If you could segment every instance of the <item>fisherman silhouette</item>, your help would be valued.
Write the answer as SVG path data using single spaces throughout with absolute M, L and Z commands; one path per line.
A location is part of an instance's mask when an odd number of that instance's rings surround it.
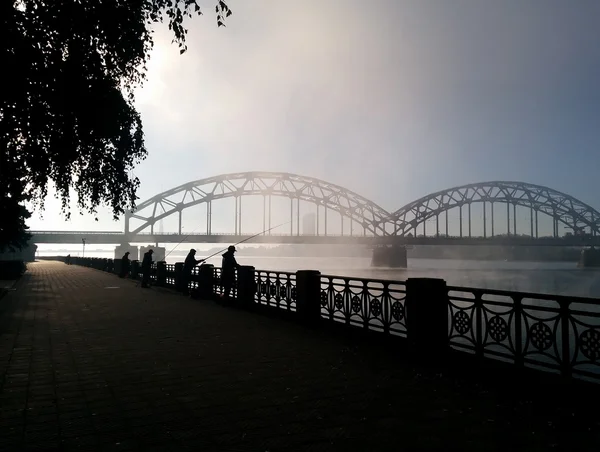
M 189 293 L 189 285 L 191 278 L 191 273 L 194 267 L 198 264 L 205 261 L 203 258 L 199 260 L 195 259 L 196 249 L 191 249 L 186 258 L 184 263 L 182 275 L 182 291 L 185 295 Z
M 149 281 L 150 283 L 150 277 L 152 262 L 152 258 L 153 250 L 151 249 L 144 253 L 142 264 L 142 279 L 141 288 L 149 288 L 150 286 Z
M 234 245 L 228 247 L 228 249 L 222 256 L 222 263 L 221 284 L 223 288 L 223 298 L 227 300 L 229 297 L 232 288 L 235 282 L 235 270 L 240 267 L 235 258 L 234 253 L 237 251 Z

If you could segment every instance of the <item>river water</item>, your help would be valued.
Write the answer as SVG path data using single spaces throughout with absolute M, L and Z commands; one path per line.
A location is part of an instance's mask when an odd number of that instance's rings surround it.
M 402 280 L 417 277 L 443 278 L 449 285 L 493 289 L 600 298 L 600 269 L 578 269 L 573 262 L 515 262 L 408 258 L 408 269 L 371 268 L 371 258 L 351 257 L 266 257 L 241 255 L 236 258 L 241 265 L 251 265 L 260 270 L 294 271 L 302 269 L 319 270 L 323 274 L 394 280 Z M 86 252 L 86 257 L 114 258 L 113 252 Z M 207 262 L 219 267 L 222 259 L 218 255 Z M 172 263 L 185 260 L 180 256 L 168 257 L 167 262 Z M 39 251 L 38 256 L 55 255 L 58 253 Z

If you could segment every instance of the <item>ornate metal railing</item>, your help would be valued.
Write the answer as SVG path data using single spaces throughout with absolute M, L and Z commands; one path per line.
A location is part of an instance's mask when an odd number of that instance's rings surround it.
M 343 322 L 349 325 L 400 336 L 406 336 L 406 321 L 405 310 L 406 288 L 405 283 L 392 281 L 342 277 L 338 276 L 321 275 L 321 313 L 323 317 L 332 321 Z
M 563 374 L 598 379 L 600 375 L 600 304 L 592 299 L 459 287 L 449 287 L 449 339 L 451 346 L 485 356 L 512 362 L 518 365 L 525 365 L 543 368 Z
M 461 287 L 446 286 L 442 280 L 429 281 L 420 279 L 403 282 L 345 277 L 306 272 L 300 277 L 300 273 L 259 270 L 254 270 L 254 291 L 248 292 L 248 288 L 252 286 L 251 273 L 238 274 L 230 296 L 244 298 L 242 305 L 253 303 L 294 313 L 300 319 L 307 315 L 358 328 L 399 337 L 410 337 L 413 344 L 425 330 L 426 342 L 430 342 L 429 337 L 436 336 L 436 346 L 445 349 L 449 346 L 478 356 L 506 361 L 519 366 L 534 367 L 559 373 L 566 377 L 586 378 L 600 383 L 600 301 L 594 299 Z M 177 272 L 174 264 L 163 264 L 164 268 L 159 278 L 159 268 L 154 264 L 151 275 L 158 285 L 176 287 Z M 89 259 L 77 258 L 75 263 L 102 270 L 118 273 L 118 264 L 105 259 Z M 221 268 L 212 268 L 212 293 L 206 292 L 200 296 L 222 295 Z M 192 271 L 191 288 L 198 288 L 198 281 L 206 281 L 206 272 L 197 267 Z M 131 268 L 131 278 L 141 279 L 141 267 L 137 261 Z M 238 293 L 237 278 L 245 289 Z M 447 334 L 442 330 L 447 324 Z
M 257 304 L 273 307 L 290 311 L 296 311 L 297 294 L 296 279 L 296 273 L 288 272 L 261 270 L 255 271 L 256 291 L 255 300 Z
M 221 296 L 222 296 L 223 292 L 223 288 L 221 284 L 221 280 L 222 270 L 221 268 L 216 267 L 214 268 L 213 285 L 213 291 L 217 294 Z
M 165 267 L 166 273 L 165 284 L 170 287 L 174 287 L 175 285 L 175 265 L 173 264 L 166 264 Z

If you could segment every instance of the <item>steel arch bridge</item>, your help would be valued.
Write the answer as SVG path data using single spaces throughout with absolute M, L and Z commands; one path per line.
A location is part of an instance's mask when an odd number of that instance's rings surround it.
M 448 235 L 447 211 L 459 207 L 460 219 L 460 236 L 463 237 L 463 206 L 467 205 L 468 225 L 468 235 L 471 236 L 471 203 L 483 203 L 483 223 L 484 237 L 487 237 L 487 214 L 486 203 L 491 204 L 491 235 L 494 236 L 494 203 L 507 204 L 507 229 L 510 236 L 510 205 L 513 205 L 513 235 L 516 231 L 516 207 L 521 206 L 531 209 L 530 222 L 530 236 L 538 238 L 538 212 L 548 215 L 554 220 L 554 237 L 558 237 L 558 226 L 560 222 L 577 235 L 587 231 L 594 236 L 600 234 L 600 213 L 590 206 L 567 194 L 542 186 L 520 182 L 504 181 L 491 181 L 460 186 L 436 192 L 405 205 L 390 216 L 389 221 L 393 226 L 392 235 L 405 236 L 412 234 L 416 235 L 418 226 L 422 226 L 425 233 L 426 221 L 436 218 L 436 234 L 439 234 L 439 214 L 446 213 L 446 235 Z
M 337 212 L 343 217 L 349 218 L 363 227 L 363 233 L 378 236 L 388 235 L 386 226 L 390 213 L 373 202 L 343 187 L 315 178 L 282 172 L 245 172 L 226 174 L 190 182 L 161 193 L 139 204 L 133 212 L 125 215 L 125 234 L 136 234 L 150 227 L 152 234 L 156 222 L 175 213 L 179 214 L 179 234 L 181 234 L 181 214 L 184 209 L 206 202 L 207 208 L 207 234 L 211 234 L 212 201 L 233 197 L 236 201 L 235 230 L 237 235 L 241 233 L 241 196 L 263 196 L 263 229 L 271 226 L 271 196 L 291 198 L 291 212 L 293 216 L 293 201 L 296 200 L 298 214 L 300 201 L 308 202 L 324 208 L 325 229 L 327 229 L 327 209 Z M 131 230 L 130 219 L 138 220 L 143 223 Z M 267 224 L 266 213 L 267 198 L 269 207 L 269 216 Z
M 153 234 L 155 222 L 174 214 L 179 214 L 179 234 L 181 234 L 181 211 L 204 202 L 207 206 L 207 235 L 211 235 L 212 201 L 235 197 L 235 235 L 241 235 L 241 198 L 245 196 L 263 196 L 263 230 L 271 226 L 271 196 L 289 197 L 292 219 L 295 199 L 298 223 L 300 201 L 312 203 L 317 206 L 317 232 L 319 228 L 319 206 L 324 210 L 325 235 L 327 235 L 327 209 L 335 212 L 363 227 L 363 235 L 405 237 L 416 234 L 420 226 L 426 236 L 426 221 L 436 219 L 436 235 L 439 235 L 439 215 L 446 214 L 446 236 L 448 236 L 448 211 L 458 208 L 460 217 L 460 237 L 466 236 L 471 237 L 471 204 L 483 203 L 483 237 L 494 236 L 494 204 L 507 204 L 507 229 L 510 236 L 510 206 L 513 205 L 513 236 L 517 228 L 517 206 L 531 209 L 530 222 L 530 236 L 538 238 L 538 212 L 550 216 L 554 224 L 554 236 L 558 237 L 558 225 L 562 224 L 576 235 L 587 232 L 594 236 L 600 235 L 600 213 L 588 205 L 567 194 L 542 186 L 520 182 L 496 181 L 469 184 L 436 192 L 412 202 L 391 214 L 377 204 L 344 187 L 315 178 L 282 172 L 245 172 L 221 175 L 189 182 L 161 193 L 139 204 L 134 211 L 126 214 L 125 235 L 135 235 L 147 229 Z M 468 230 L 463 235 L 463 217 L 466 213 Z M 488 210 L 491 217 L 491 234 L 487 234 Z M 132 229 L 130 223 L 131 218 L 142 223 Z M 270 213 L 267 219 L 267 199 Z

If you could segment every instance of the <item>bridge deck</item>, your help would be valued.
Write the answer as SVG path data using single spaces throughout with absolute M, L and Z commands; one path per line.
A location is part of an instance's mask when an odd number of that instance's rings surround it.
M 142 290 L 133 283 L 99 271 L 51 262 L 33 263 L 16 288 L 0 300 L 0 367 L 3 377 L 0 392 L 0 450 L 200 450 L 204 451 L 351 450 L 455 449 L 460 450 L 547 450 L 553 446 L 569 450 L 599 450 L 598 410 L 579 409 L 555 394 L 556 387 L 537 390 L 523 383 L 521 393 L 508 390 L 514 382 L 506 381 L 504 387 L 466 374 L 426 369 L 398 354 L 350 337 L 343 338 L 329 331 L 307 329 L 292 323 L 193 300 L 162 289 Z

